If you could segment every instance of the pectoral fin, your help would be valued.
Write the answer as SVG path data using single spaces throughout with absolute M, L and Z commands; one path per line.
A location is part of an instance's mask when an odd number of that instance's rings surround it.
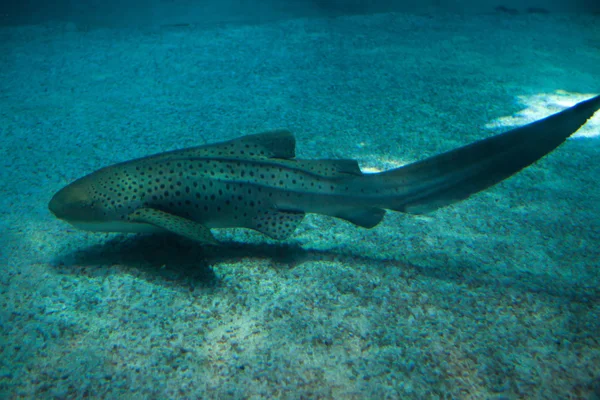
M 130 221 L 150 224 L 159 227 L 168 231 L 188 238 L 200 242 L 210 244 L 216 244 L 218 243 L 211 233 L 210 229 L 199 223 L 171 214 L 158 210 L 150 208 L 141 208 L 129 215 Z

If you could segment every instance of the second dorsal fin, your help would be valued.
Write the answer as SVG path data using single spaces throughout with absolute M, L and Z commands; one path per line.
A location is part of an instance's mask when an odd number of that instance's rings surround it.
M 307 160 L 300 159 L 292 161 L 297 165 L 311 172 L 322 176 L 331 177 L 337 177 L 351 175 L 360 176 L 362 173 L 356 160 L 346 159 L 329 159 Z

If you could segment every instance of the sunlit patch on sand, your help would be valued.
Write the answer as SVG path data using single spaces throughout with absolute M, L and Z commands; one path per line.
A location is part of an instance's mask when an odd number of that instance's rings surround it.
M 559 90 L 553 93 L 543 93 L 531 96 L 518 96 L 519 103 L 524 104 L 526 108 L 510 116 L 501 117 L 487 124 L 486 128 L 514 127 L 523 125 L 546 117 L 552 114 L 559 112 L 580 102 L 595 96 L 594 94 L 587 94 L 573 93 L 562 90 Z M 570 138 L 590 138 L 600 136 L 600 113 L 596 113 L 596 115 L 589 120 L 586 125 Z
M 391 158 L 387 157 L 376 157 L 376 160 L 369 160 L 375 162 L 371 162 L 366 165 L 361 165 L 361 171 L 366 174 L 373 173 L 379 173 L 388 170 L 398 168 L 404 165 L 411 163 L 413 161 L 403 160 L 395 160 Z

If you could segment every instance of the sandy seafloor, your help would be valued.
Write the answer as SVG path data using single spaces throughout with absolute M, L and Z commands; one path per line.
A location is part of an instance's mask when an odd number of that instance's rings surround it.
M 137 30 L 80 29 L 70 24 L 5 28 L 0 31 L 0 119 L 1 145 L 0 398 L 71 398 L 154 399 L 179 398 L 494 399 L 584 399 L 600 397 L 600 137 L 577 137 L 532 167 L 509 180 L 460 204 L 420 217 L 389 213 L 382 224 L 369 231 L 329 217 L 310 215 L 290 240 L 280 243 L 242 229 L 215 232 L 223 245 L 208 248 L 177 237 L 93 234 L 78 231 L 53 218 L 45 208 L 52 194 L 70 181 L 103 166 L 147 154 L 286 127 L 296 132 L 299 158 L 355 157 L 366 170 L 387 169 L 465 144 L 549 114 L 600 92 L 600 21 L 598 17 L 569 15 L 381 15 L 279 21 L 261 25 L 167 27 Z M 600 132 L 599 115 L 588 124 L 587 136 Z

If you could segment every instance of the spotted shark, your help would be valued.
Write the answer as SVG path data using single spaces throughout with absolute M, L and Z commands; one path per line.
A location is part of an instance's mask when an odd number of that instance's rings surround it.
M 540 159 L 558 147 L 600 109 L 600 95 L 558 113 L 532 123 L 414 163 L 379 173 L 364 174 L 354 159 L 327 159 L 311 160 L 295 158 L 295 138 L 289 131 L 281 130 L 247 136 L 224 142 L 166 152 L 105 167 L 73 182 L 56 193 L 49 202 L 49 209 L 56 217 L 84 230 L 100 232 L 172 232 L 203 243 L 217 244 L 210 229 L 240 227 L 252 229 L 278 240 L 289 238 L 308 212 L 340 218 L 361 227 L 372 228 L 382 221 L 386 209 L 411 214 L 423 214 L 457 202 L 500 182 Z

